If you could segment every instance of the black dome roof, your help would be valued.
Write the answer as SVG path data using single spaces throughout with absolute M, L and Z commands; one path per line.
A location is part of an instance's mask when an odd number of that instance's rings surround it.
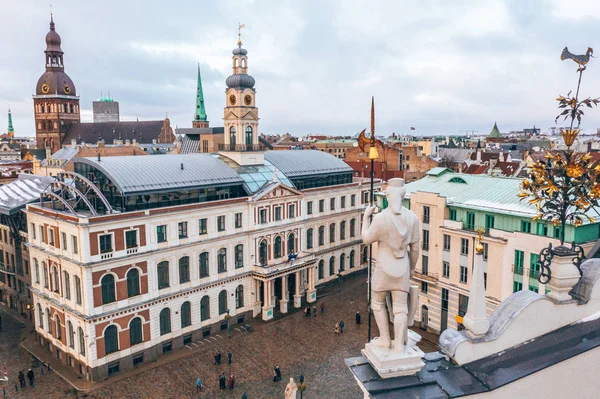
M 39 79 L 36 86 L 36 95 L 53 95 L 57 94 L 59 95 L 76 96 L 76 89 L 72 80 L 67 74 L 61 71 L 46 71 Z M 46 83 L 49 89 L 44 92 L 42 88 Z
M 230 76 L 226 80 L 226 85 L 230 88 L 253 88 L 255 83 L 255 79 L 251 76 L 246 74 L 235 74 Z

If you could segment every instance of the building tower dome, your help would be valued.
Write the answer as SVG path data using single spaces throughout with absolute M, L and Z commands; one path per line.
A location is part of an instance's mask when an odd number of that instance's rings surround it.
M 247 61 L 248 63 L 247 50 L 242 47 L 241 37 L 238 41 L 238 46 L 232 51 L 233 57 L 232 56 L 233 66 L 232 64 L 233 74 L 226 79 L 226 84 L 228 88 L 242 88 L 240 89 L 248 88 L 252 89 L 255 83 L 255 79 L 252 76 L 248 75 L 248 68 Z

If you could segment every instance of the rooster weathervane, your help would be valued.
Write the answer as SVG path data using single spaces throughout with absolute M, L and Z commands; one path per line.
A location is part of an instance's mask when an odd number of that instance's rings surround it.
M 589 61 L 590 57 L 593 57 L 593 49 L 589 47 L 584 55 L 577 55 L 573 54 L 569 51 L 567 47 L 565 47 L 562 52 L 561 56 L 561 60 L 571 59 L 579 65 L 577 72 L 581 72 L 586 69 L 586 65 Z

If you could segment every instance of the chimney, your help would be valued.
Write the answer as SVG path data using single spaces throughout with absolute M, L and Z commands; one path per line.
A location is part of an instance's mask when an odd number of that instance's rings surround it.
M 97 157 L 97 161 L 100 162 L 101 160 L 101 156 L 100 152 L 98 152 Z
M 134 137 L 132 140 L 132 144 L 133 146 L 137 146 L 137 141 Z
M 71 146 L 72 148 L 76 148 L 77 147 L 77 143 L 76 139 L 72 139 L 71 142 Z
M 130 140 L 126 139 L 128 140 L 125 140 L 125 146 L 130 146 L 131 143 Z
M 184 170 L 184 165 L 185 164 L 181 163 L 181 170 Z
M 481 163 L 481 150 L 477 150 L 476 155 L 476 159 L 478 163 Z
M 153 145 L 157 144 L 157 140 L 155 139 L 153 139 L 152 142 L 152 144 L 155 144 Z

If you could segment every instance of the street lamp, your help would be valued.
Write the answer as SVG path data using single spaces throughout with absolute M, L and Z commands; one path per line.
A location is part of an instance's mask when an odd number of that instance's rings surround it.
M 299 390 L 301 395 L 301 399 L 303 398 L 303 392 L 307 389 L 307 385 L 304 382 L 304 376 L 302 375 L 299 376 L 300 385 L 298 386 L 298 390 Z
M 227 309 L 226 310 L 227 315 L 226 313 L 225 319 L 227 322 L 228 339 L 232 338 L 231 337 L 230 330 L 230 320 L 232 316 L 230 314 L 230 310 L 229 308 Z

